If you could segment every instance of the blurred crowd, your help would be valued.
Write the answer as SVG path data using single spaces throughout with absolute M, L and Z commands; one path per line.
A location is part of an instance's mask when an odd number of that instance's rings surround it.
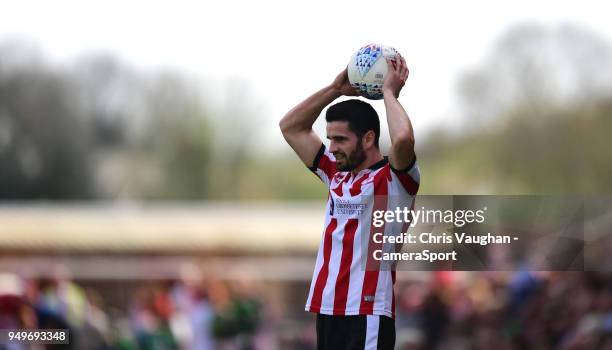
M 267 349 L 266 327 L 261 322 L 265 312 L 257 286 L 247 281 L 228 282 L 213 278 L 204 278 L 195 271 L 187 271 L 188 276 L 174 280 L 144 281 L 129 292 L 127 306 L 123 309 L 106 305 L 103 296 L 93 288 L 82 286 L 71 278 L 69 271 L 55 272 L 52 278 L 25 279 L 12 274 L 0 274 L 0 329 L 28 328 L 33 329 L 70 329 L 70 345 L 29 346 L 16 344 L 0 346 L 0 350 L 35 349 L 148 350 L 195 349 L 207 350 L 212 349 L 232 350 Z
M 0 349 L 86 349 L 147 350 L 184 349 L 188 350 L 315 349 L 314 318 L 303 312 L 279 311 L 278 298 L 265 296 L 260 284 L 248 280 L 228 281 L 201 274 L 198 270 L 187 268 L 177 280 L 140 283 L 127 295 L 127 308 L 111 306 L 95 288 L 85 287 L 70 277 L 69 271 L 56 271 L 52 278 L 25 279 L 12 274 L 0 274 L 0 329 L 17 328 L 70 328 L 70 345 L 40 346 L 0 345 Z M 396 312 L 397 348 L 402 350 L 471 349 L 477 350 L 554 349 L 577 350 L 612 349 L 612 275 L 604 273 L 519 271 L 515 272 L 435 272 L 413 280 L 399 279 L 397 286 L 397 308 Z
M 575 272 L 545 272 L 519 271 L 515 272 L 438 272 L 430 276 L 430 280 L 404 284 L 399 291 L 397 323 L 398 339 L 402 349 L 505 350 L 533 349 L 542 350 L 549 349 L 582 350 L 612 349 L 612 275 L 603 273 Z

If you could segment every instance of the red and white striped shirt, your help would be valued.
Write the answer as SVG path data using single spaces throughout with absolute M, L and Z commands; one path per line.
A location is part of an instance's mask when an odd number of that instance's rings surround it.
M 311 169 L 329 188 L 329 192 L 323 237 L 319 247 L 312 281 L 305 309 L 312 312 L 330 315 L 383 315 L 394 318 L 395 314 L 395 300 L 393 287 L 395 282 L 395 271 L 390 268 L 382 268 L 379 262 L 372 258 L 372 251 L 379 249 L 397 251 L 401 250 L 401 245 L 395 244 L 391 247 L 375 242 L 372 238 L 373 234 L 379 232 L 391 235 L 397 235 L 407 230 L 408 224 L 400 222 L 387 223 L 382 227 L 375 227 L 372 222 L 373 210 L 393 210 L 397 207 L 405 207 L 412 208 L 419 186 L 419 170 L 415 160 L 406 170 L 400 171 L 392 168 L 386 158 L 368 168 L 357 173 L 337 171 L 335 159 L 323 144 Z

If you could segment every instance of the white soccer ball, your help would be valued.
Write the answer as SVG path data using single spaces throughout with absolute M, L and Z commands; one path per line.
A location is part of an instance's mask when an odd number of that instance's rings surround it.
M 394 48 L 379 44 L 370 44 L 361 48 L 351 56 L 348 66 L 348 76 L 350 84 L 364 97 L 375 100 L 383 98 L 382 89 L 383 83 L 388 70 L 388 66 L 385 58 L 394 58 L 399 54 Z

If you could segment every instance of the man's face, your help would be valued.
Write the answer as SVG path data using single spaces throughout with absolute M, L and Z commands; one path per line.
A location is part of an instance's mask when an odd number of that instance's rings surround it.
M 351 171 L 358 167 L 366 158 L 365 152 L 360 138 L 352 131 L 350 129 L 347 121 L 334 121 L 327 123 L 327 137 L 330 141 L 329 151 L 335 156 L 337 169 L 341 171 Z

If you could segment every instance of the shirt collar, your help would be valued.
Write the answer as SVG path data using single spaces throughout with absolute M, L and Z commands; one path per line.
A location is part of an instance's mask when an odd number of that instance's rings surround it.
M 386 156 L 384 156 L 383 159 L 382 159 L 368 168 L 368 169 L 372 170 L 376 170 L 384 166 L 388 163 L 388 157 Z

